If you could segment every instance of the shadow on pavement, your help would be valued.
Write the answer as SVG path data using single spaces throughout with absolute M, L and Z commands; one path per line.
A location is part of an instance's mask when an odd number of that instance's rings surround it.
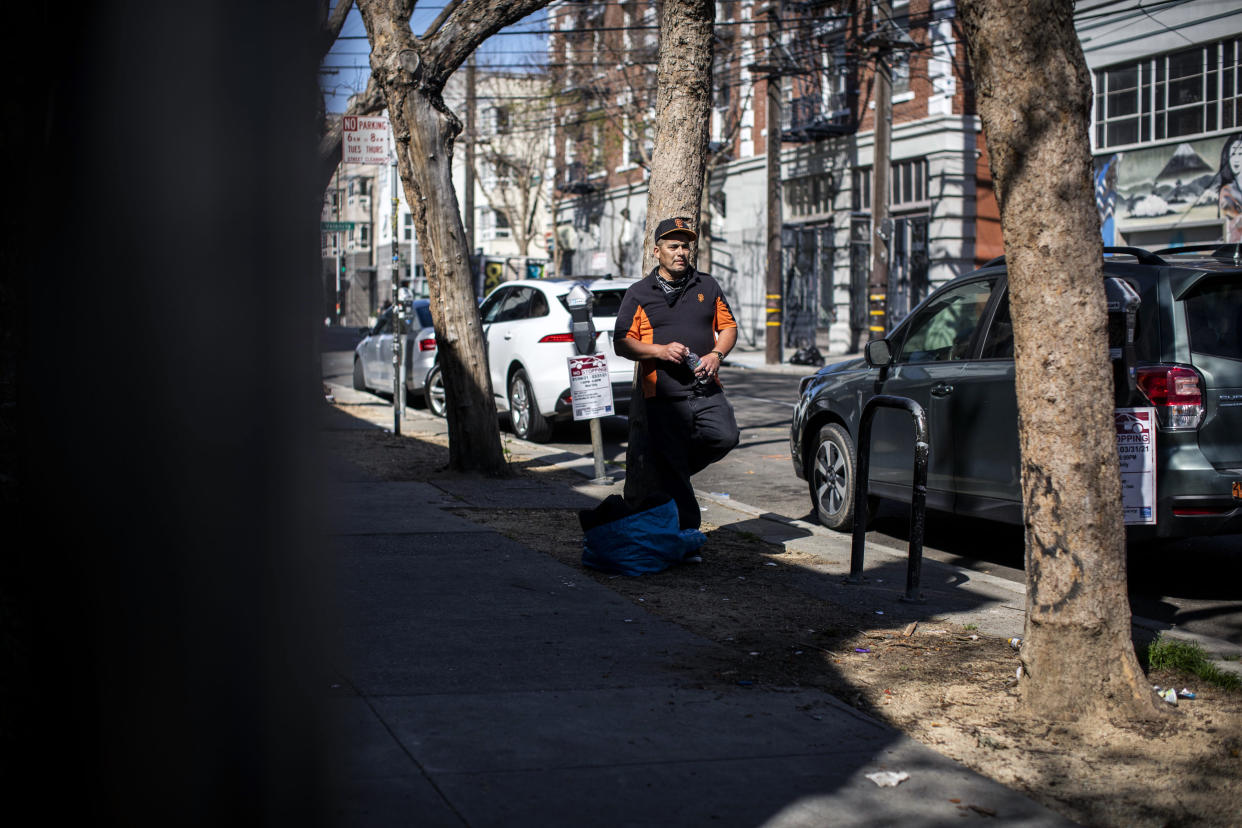
M 659 594 L 678 594 L 702 622 L 721 617 L 717 612 L 694 612 L 695 601 L 713 602 L 723 572 L 711 565 L 682 566 L 640 579 L 617 579 L 582 570 L 572 541 L 559 555 L 533 547 L 462 517 L 462 510 L 524 509 L 533 523 L 550 521 L 596 501 L 561 483 L 457 477 L 432 483 L 337 484 L 355 529 L 334 535 L 345 660 L 335 701 L 346 746 L 341 762 L 348 824 L 383 824 L 418 813 L 420 824 L 525 825 L 719 824 L 724 825 L 838 825 L 950 824 L 961 816 L 951 799 L 974 803 L 1016 823 L 1061 824 L 1039 805 L 936 754 L 825 692 L 780 679 L 794 668 L 775 657 L 766 667 L 714 637 L 651 612 Z M 853 627 L 878 628 L 929 617 L 930 605 L 902 605 L 895 600 L 900 565 L 884 562 L 871 570 L 872 583 L 846 590 L 835 575 L 799 567 L 782 572 L 783 596 L 822 629 L 826 613 L 848 616 Z M 905 770 L 911 779 L 896 788 L 879 788 L 862 774 L 882 769 Z M 751 543 L 735 544 L 736 566 L 771 573 Z M 407 520 L 368 532 L 383 524 L 396 502 L 405 504 Z M 755 665 L 757 680 L 731 676 L 740 659 Z M 824 682 L 843 681 L 823 659 Z M 771 596 L 758 591 L 755 606 L 771 608 Z M 731 609 L 747 625 L 746 605 Z M 392 487 L 397 500 L 378 493 Z

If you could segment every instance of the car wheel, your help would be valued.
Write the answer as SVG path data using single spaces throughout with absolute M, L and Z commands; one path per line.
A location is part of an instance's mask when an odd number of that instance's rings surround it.
M 810 493 L 816 514 L 821 523 L 829 528 L 847 531 L 853 529 L 853 516 L 855 477 L 855 458 L 853 442 L 848 433 L 842 426 L 832 423 L 821 427 L 816 440 L 810 473 L 808 477 Z
M 547 442 L 551 435 L 551 425 L 539 411 L 531 385 L 525 371 L 520 369 L 511 376 L 509 386 L 509 397 L 512 426 L 515 436 L 535 442 Z
M 360 391 L 367 391 L 362 363 L 361 359 L 355 357 L 353 364 L 353 389 Z
M 436 364 L 430 370 L 426 378 L 423 390 L 423 394 L 427 409 L 434 415 L 438 417 L 445 417 L 447 406 L 444 383 L 440 366 Z

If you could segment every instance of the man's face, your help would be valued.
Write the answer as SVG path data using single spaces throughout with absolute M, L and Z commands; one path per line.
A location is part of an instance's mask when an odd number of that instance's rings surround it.
M 680 232 L 674 232 L 657 241 L 655 248 L 655 255 L 661 267 L 674 279 L 678 279 L 687 272 L 690 266 L 690 259 L 692 242 L 688 234 Z

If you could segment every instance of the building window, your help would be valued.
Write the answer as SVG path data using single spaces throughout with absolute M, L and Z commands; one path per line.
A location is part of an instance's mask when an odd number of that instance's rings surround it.
M 492 107 L 492 134 L 498 135 L 507 134 L 510 129 L 510 110 L 506 107 Z
M 890 170 L 889 187 L 889 203 L 892 208 L 915 206 L 930 201 L 930 191 L 928 185 L 928 165 L 926 159 L 912 159 L 893 163 Z M 868 168 L 854 169 L 853 176 L 852 210 L 868 212 L 871 208 L 872 186 L 872 169 Z
M 835 184 L 833 177 L 829 172 L 793 178 L 782 182 L 781 187 L 785 197 L 786 208 L 791 217 L 800 218 L 829 214 L 832 212 Z
M 910 92 L 910 53 L 906 51 L 894 51 L 891 56 L 890 62 L 891 70 L 891 94 L 896 97 Z
M 359 246 L 364 249 L 368 248 L 370 244 L 370 226 L 367 224 L 363 224 L 359 226 Z
M 1096 144 L 1099 149 L 1206 134 L 1234 128 L 1242 121 L 1242 101 L 1239 96 L 1239 39 L 1234 38 L 1103 69 L 1095 73 L 1094 119 Z
M 406 213 L 403 217 L 403 241 L 413 241 L 414 233 L 412 214 Z
M 480 212 L 482 236 L 484 240 L 506 239 L 511 237 L 510 225 L 507 217 L 503 212 L 487 208 L 483 208 Z

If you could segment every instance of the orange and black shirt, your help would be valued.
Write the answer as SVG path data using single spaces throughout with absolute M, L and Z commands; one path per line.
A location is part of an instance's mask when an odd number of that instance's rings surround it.
M 646 277 L 628 288 L 622 300 L 614 332 L 614 341 L 628 338 L 651 344 L 681 343 L 700 356 L 716 349 L 716 332 L 738 326 L 723 292 L 716 280 L 708 274 L 691 271 L 685 289 L 672 299 L 661 286 L 657 267 Z M 644 397 L 687 397 L 694 391 L 695 375 L 688 365 L 653 359 L 642 360 Z

